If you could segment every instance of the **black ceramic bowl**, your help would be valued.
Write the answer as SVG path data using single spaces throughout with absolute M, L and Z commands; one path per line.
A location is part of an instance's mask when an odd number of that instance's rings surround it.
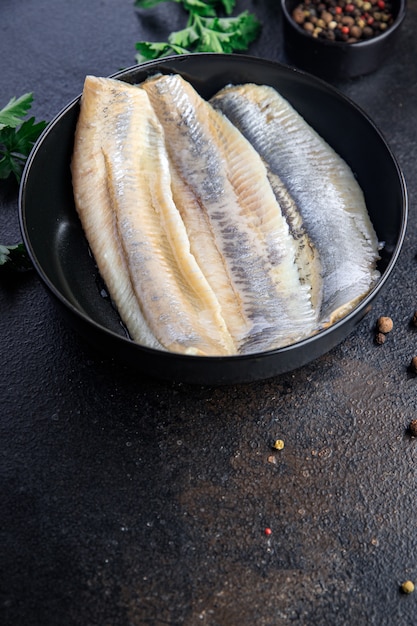
M 238 55 L 196 54 L 168 58 L 136 66 L 113 76 L 130 83 L 140 82 L 156 72 L 179 73 L 192 83 L 204 98 L 208 98 L 227 83 L 254 82 L 273 86 L 297 108 L 305 118 L 352 167 L 364 191 L 370 215 L 380 240 L 385 242 L 380 265 L 381 277 L 367 297 L 345 318 L 314 336 L 284 348 L 247 356 L 215 357 L 185 356 L 142 347 L 128 339 L 118 317 L 109 300 L 102 297 L 99 277 L 74 206 L 70 172 L 70 164 L 75 128 L 79 110 L 79 96 L 73 101 L 52 121 L 35 146 L 27 162 L 21 183 L 19 205 L 21 227 L 24 241 L 37 272 L 61 310 L 84 338 L 106 354 L 116 358 L 152 376 L 191 383 L 210 384 L 245 382 L 268 378 L 298 368 L 330 350 L 350 333 L 370 308 L 370 304 L 386 282 L 395 264 L 403 241 L 407 216 L 407 195 L 404 180 L 394 157 L 379 131 L 357 106 L 329 85 L 314 77 L 270 61 Z
M 392 0 L 394 22 L 387 30 L 375 37 L 354 43 L 336 42 L 314 37 L 297 25 L 292 16 L 294 8 L 299 4 L 301 0 L 281 0 L 283 24 L 284 45 L 288 61 L 297 67 L 327 80 L 340 80 L 353 78 L 371 73 L 378 69 L 394 50 L 395 46 L 406 11 L 406 0 Z

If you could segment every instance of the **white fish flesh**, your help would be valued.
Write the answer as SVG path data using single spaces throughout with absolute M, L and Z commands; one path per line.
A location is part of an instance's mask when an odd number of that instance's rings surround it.
M 84 231 L 104 281 L 124 323 L 133 338 L 141 338 L 146 345 L 157 348 L 161 347 L 146 323 L 139 305 L 131 282 L 127 260 L 125 256 L 114 210 L 107 183 L 107 168 L 105 152 L 102 144 L 111 142 L 112 128 L 118 125 L 117 116 L 113 116 L 112 108 L 119 92 L 119 83 L 110 83 L 100 78 L 86 77 L 81 102 L 80 114 L 77 124 L 71 165 L 73 190 L 76 207 L 80 217 Z
M 183 222 L 172 199 L 169 168 L 163 133 L 145 91 L 117 80 L 87 77 L 83 92 L 71 168 L 75 203 L 95 260 L 123 321 L 134 340 L 145 345 L 188 354 L 218 355 L 236 353 L 236 348 L 223 320 L 217 299 L 189 250 L 189 243 Z
M 317 312 L 312 304 L 311 287 L 307 279 L 302 280 L 296 260 L 297 246 L 269 182 L 266 168 L 259 155 L 245 138 L 227 119 L 197 94 L 190 84 L 178 75 L 155 76 L 140 85 L 147 94 L 164 131 L 170 166 L 174 197 L 190 240 L 191 251 L 219 300 L 223 317 L 240 353 L 249 353 L 283 346 L 309 335 L 317 328 Z
M 364 296 L 376 276 L 377 242 L 360 190 L 349 168 L 272 88 L 249 85 L 225 88 L 208 104 L 189 83 L 178 75 L 158 75 L 135 87 L 122 81 L 86 76 L 71 165 L 75 204 L 102 278 L 133 340 L 145 346 L 184 354 L 215 356 L 255 353 L 288 345 L 314 334 L 322 324 L 332 323 Z
M 365 296 L 379 275 L 376 266 L 379 244 L 368 214 L 362 191 L 349 166 L 273 87 L 250 84 L 225 87 L 209 101 L 230 119 L 260 154 L 270 172 L 281 180 L 294 200 L 301 216 L 303 225 L 319 253 L 323 279 L 323 299 L 320 318 L 323 325 L 332 323 L 345 314 Z

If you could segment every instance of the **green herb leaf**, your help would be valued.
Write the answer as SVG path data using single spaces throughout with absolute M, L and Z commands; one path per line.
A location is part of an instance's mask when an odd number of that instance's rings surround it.
M 22 119 L 30 108 L 33 101 L 33 97 L 32 93 L 27 93 L 18 98 L 13 97 L 5 107 L 0 110 L 0 130 L 6 127 L 16 128 L 21 123 Z
M 181 3 L 181 0 L 135 0 L 134 6 L 137 8 L 145 9 L 149 9 L 154 7 L 155 6 L 164 2 L 171 1 L 178 2 L 176 3 Z
M 7 271 L 17 271 L 21 272 L 33 269 L 33 266 L 30 260 L 23 242 L 17 243 L 19 244 L 8 246 L 0 245 L 0 272 Z
M 35 142 L 47 124 L 43 121 L 36 123 L 34 117 L 24 121 L 22 119 L 30 107 L 33 99 L 31 94 L 27 94 L 18 99 L 12 98 L 7 106 L 0 111 L 0 155 L 0 179 L 5 179 L 12 173 L 19 183 L 25 162 Z
M 215 0 L 213 2 L 202 0 L 182 0 L 183 8 L 192 15 L 208 16 L 212 16 L 212 17 L 216 15 L 216 5 L 219 3 Z
M 225 10 L 226 15 L 231 15 L 235 6 L 235 0 L 221 0 L 220 4 L 224 5 L 223 6 L 224 12 Z
M 186 51 L 193 47 L 193 45 L 200 39 L 200 35 L 194 25 L 179 31 L 174 32 L 169 36 L 168 40 L 171 45 L 179 47 L 183 50 Z
M 0 179 L 4 179 L 8 178 L 10 174 L 14 174 L 17 181 L 19 182 L 20 180 L 24 165 L 24 160 L 21 162 L 19 158 L 13 157 L 7 152 L 0 160 Z
M 154 59 L 173 54 L 181 54 L 199 52 L 229 53 L 246 50 L 249 46 L 258 36 L 261 29 L 261 25 L 254 15 L 246 11 L 235 17 L 229 17 L 235 6 L 235 0 L 172 0 L 180 3 L 188 14 L 188 20 L 185 28 L 170 34 L 167 42 L 138 42 L 135 47 L 140 53 L 135 57 L 138 63 L 147 60 Z M 148 8 L 155 5 L 164 0 L 136 0 L 136 6 L 143 8 Z M 227 17 L 220 15 L 217 11 L 222 11 Z
M 136 49 L 140 52 L 136 56 L 136 62 L 141 63 L 145 61 L 161 58 L 166 56 L 183 54 L 187 53 L 187 50 L 176 45 L 165 42 L 136 42 Z
M 222 45 L 225 52 L 231 52 L 235 50 L 245 50 L 248 46 L 260 33 L 260 24 L 253 15 L 245 11 L 236 17 L 226 18 L 216 18 L 211 21 L 207 21 L 205 25 L 207 30 L 211 30 L 216 33 L 218 38 Z
M 204 16 L 216 16 L 219 11 L 224 11 L 225 15 L 230 15 L 235 7 L 236 0 L 178 0 L 182 3 L 185 10 L 192 13 Z

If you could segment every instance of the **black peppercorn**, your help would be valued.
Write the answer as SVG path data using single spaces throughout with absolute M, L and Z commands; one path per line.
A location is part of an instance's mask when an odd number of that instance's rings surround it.
M 411 436 L 416 437 L 417 437 L 417 419 L 415 419 L 411 421 L 408 427 L 408 430 Z
M 410 370 L 415 374 L 417 374 L 417 356 L 414 356 L 411 361 L 410 366 Z

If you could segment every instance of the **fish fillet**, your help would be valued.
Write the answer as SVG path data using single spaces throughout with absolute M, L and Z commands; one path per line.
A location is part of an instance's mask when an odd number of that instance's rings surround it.
M 102 277 L 117 308 L 120 315 L 133 339 L 141 341 L 147 346 L 158 348 L 162 347 L 148 327 L 137 301 L 130 278 L 128 266 L 124 253 L 115 215 L 107 186 L 106 163 L 102 145 L 102 136 L 105 131 L 106 108 L 108 110 L 107 117 L 111 120 L 111 108 L 114 97 L 106 80 L 87 76 L 84 86 L 79 117 L 77 124 L 71 165 L 73 189 L 76 208 L 80 216 L 83 228 Z
M 236 353 L 236 348 L 222 317 L 218 301 L 190 251 L 188 238 L 180 215 L 172 199 L 169 168 L 163 132 L 145 91 L 117 80 L 86 77 L 81 104 L 81 110 L 76 132 L 72 169 L 75 203 L 98 267 L 123 320 L 134 340 L 145 345 L 188 354 L 218 355 Z
M 258 154 L 250 144 L 228 120 L 197 94 L 190 84 L 178 75 L 155 76 L 140 85 L 146 92 L 164 131 L 170 163 L 174 197 L 190 238 L 191 249 L 219 300 L 223 316 L 240 353 L 249 353 L 283 346 L 311 334 L 317 325 L 317 313 L 312 304 L 310 283 L 301 280 L 296 261 L 296 244 L 269 182 L 266 168 Z
M 349 166 L 306 122 L 284 98 L 273 87 L 248 84 L 225 87 L 209 101 L 214 107 L 224 113 L 252 144 L 265 162 L 269 171 L 278 176 L 295 202 L 302 219 L 303 225 L 319 253 L 323 278 L 323 300 L 321 310 L 321 320 L 324 325 L 332 323 L 345 314 L 366 295 L 379 274 L 375 267 L 378 259 L 378 241 L 369 217 L 362 192 Z

